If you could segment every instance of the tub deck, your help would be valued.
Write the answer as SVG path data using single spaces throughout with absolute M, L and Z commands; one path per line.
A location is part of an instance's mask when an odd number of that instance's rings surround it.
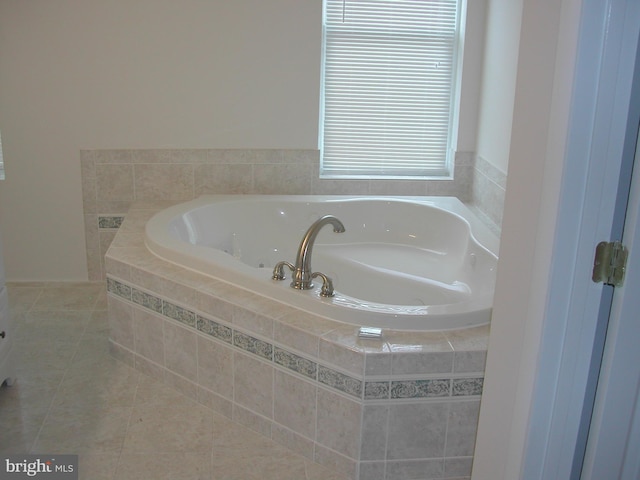
M 421 332 L 385 330 L 382 339 L 362 339 L 357 336 L 358 328 L 306 312 L 162 260 L 150 253 L 144 245 L 144 223 L 168 204 L 160 202 L 137 202 L 130 208 L 105 257 L 111 334 L 110 338 L 113 355 L 137 369 L 159 379 L 210 408 L 281 443 L 292 450 L 355 479 L 413 478 L 417 471 L 441 478 L 458 478 L 470 475 L 480 402 L 489 329 L 488 325 L 456 330 Z

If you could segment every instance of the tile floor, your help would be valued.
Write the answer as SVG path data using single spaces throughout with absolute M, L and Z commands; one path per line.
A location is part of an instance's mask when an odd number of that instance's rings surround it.
M 102 283 L 19 283 L 8 285 L 11 321 L 18 378 L 12 387 L 0 387 L 0 453 L 78 454 L 80 478 L 94 480 L 113 479 L 160 480 L 164 479 L 263 480 L 345 480 L 326 469 L 243 427 L 209 410 L 159 382 L 144 375 L 114 359 L 109 353 L 105 287 Z

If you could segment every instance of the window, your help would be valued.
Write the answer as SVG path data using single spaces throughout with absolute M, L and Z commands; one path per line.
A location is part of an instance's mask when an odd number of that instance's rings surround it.
M 321 176 L 337 178 L 406 178 L 450 176 L 453 156 L 452 138 L 456 85 L 456 55 L 459 32 L 460 0 L 324 0 L 322 97 L 320 126 Z

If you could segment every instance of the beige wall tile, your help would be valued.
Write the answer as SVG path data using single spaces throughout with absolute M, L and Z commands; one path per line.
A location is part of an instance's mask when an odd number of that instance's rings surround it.
M 217 342 L 198 336 L 197 343 L 197 357 L 198 361 L 197 372 L 197 381 L 199 385 L 227 399 L 233 399 L 233 351 L 232 349 Z
M 254 192 L 262 194 L 309 194 L 311 190 L 312 167 L 308 165 L 293 163 L 295 164 L 276 164 L 254 165 Z
M 228 418 L 232 417 L 233 406 L 232 401 L 221 396 L 204 388 L 199 386 L 197 392 L 197 401 L 214 412 L 224 416 Z
M 317 387 L 313 384 L 295 376 L 277 370 L 275 371 L 274 398 L 274 420 L 296 432 L 309 438 L 314 438 L 315 434 L 316 414 L 316 395 Z
M 454 353 L 450 351 L 448 352 L 417 352 L 413 353 L 409 352 L 398 353 L 394 353 L 392 359 L 392 374 L 396 375 L 417 374 L 437 374 L 435 373 L 450 374 L 453 370 Z
M 377 195 L 425 195 L 427 191 L 427 182 L 420 180 L 371 180 L 370 185 L 370 194 Z
M 286 447 L 292 451 L 298 453 L 308 459 L 313 460 L 314 444 L 313 440 L 302 436 L 276 423 L 274 423 L 272 427 L 272 439 L 278 443 Z
M 272 418 L 273 406 L 273 367 L 263 362 L 238 352 L 234 352 L 234 400 L 239 404 L 255 412 L 268 418 Z
M 194 194 L 194 166 L 191 164 L 137 164 L 134 166 L 135 178 L 135 200 L 185 200 L 193 198 Z
M 163 326 L 164 321 L 159 317 L 139 308 L 134 308 L 134 338 L 135 352 L 139 355 L 159 365 L 164 365 L 164 349 Z
M 386 460 L 387 431 L 389 408 L 387 405 L 364 405 L 362 432 L 361 453 L 360 460 Z
M 129 164 L 98 164 L 96 167 L 96 202 L 129 201 L 134 200 L 134 173 L 133 166 Z
M 350 400 L 340 395 L 318 387 L 317 404 L 317 428 L 316 441 L 321 444 L 354 459 L 358 458 L 361 427 L 361 411 L 362 407 L 358 402 Z
M 93 214 L 84 215 L 85 241 L 88 276 L 88 280 L 99 280 L 103 278 L 100 248 L 100 240 L 99 236 L 97 215 Z
M 82 183 L 82 188 L 83 210 L 84 214 L 97 213 L 97 181 L 95 175 L 91 176 L 85 173 L 83 168 Z M 95 165 L 93 169 L 95 173 Z
M 451 478 L 455 480 L 457 478 L 468 478 L 471 476 L 473 457 L 459 457 L 457 458 L 445 458 L 445 469 L 444 474 L 445 478 Z
M 217 165 L 205 164 L 195 166 L 195 196 L 206 194 L 247 194 L 253 192 L 253 166 L 249 164 L 221 164 Z
M 273 334 L 274 320 L 258 313 L 252 312 L 240 307 L 234 307 L 233 312 L 233 324 L 236 326 L 261 335 L 267 338 L 273 338 Z
M 462 402 L 452 402 L 449 410 L 445 457 L 473 456 L 474 451 L 480 404 L 480 400 L 474 400 Z
M 444 470 L 444 459 L 429 459 L 427 460 L 415 460 L 391 461 L 387 462 L 387 480 L 404 480 L 416 478 L 442 478 Z
M 312 175 L 312 194 L 337 195 L 367 195 L 370 191 L 370 180 L 339 180 L 319 178 L 317 175 Z
M 169 321 L 164 321 L 164 353 L 165 365 L 168 369 L 185 377 L 195 382 L 197 377 L 197 360 L 196 356 L 197 348 L 197 340 L 195 332 L 174 324 Z
M 214 317 L 227 322 L 231 322 L 233 318 L 233 313 L 234 305 L 215 296 L 202 292 L 197 292 L 196 307 L 202 312 L 207 315 L 210 315 Z
M 233 421 L 263 435 L 264 437 L 270 438 L 272 429 L 273 422 L 269 419 L 257 414 L 251 410 L 243 407 L 237 403 L 233 403 L 233 407 L 232 417 Z
M 112 356 L 123 363 L 132 368 L 135 368 L 135 354 L 131 350 L 127 349 L 116 343 L 110 340 L 109 343 L 109 351 Z
M 444 456 L 449 406 L 448 402 L 437 403 L 398 404 L 390 405 L 387 450 L 387 459 L 391 460 L 406 459 L 412 459 L 439 458 Z
M 280 321 L 274 323 L 274 340 L 282 344 L 292 348 L 298 351 L 314 357 L 318 356 L 318 337 L 308 331 Z
M 347 478 L 354 479 L 356 475 L 356 468 L 357 462 L 354 460 L 333 450 L 323 447 L 322 445 L 316 444 L 314 455 L 314 461 L 334 471 L 344 474 Z M 321 480 L 328 479 L 324 475 Z
M 377 462 L 373 461 L 371 462 L 361 462 L 359 470 L 359 480 L 385 480 L 385 476 L 386 462 L 382 461 Z
M 329 365 L 334 365 L 344 370 L 360 376 L 364 375 L 365 355 L 364 348 L 356 345 L 357 337 L 354 333 L 357 327 L 345 325 L 326 334 L 321 337 L 319 343 L 319 358 Z
M 136 353 L 134 359 L 134 367 L 145 375 L 151 378 L 159 380 L 160 382 L 164 382 L 165 370 L 163 366 L 148 359 Z
M 184 377 L 180 375 L 176 374 L 169 370 L 165 370 L 164 379 L 164 384 L 173 389 L 180 392 L 185 396 L 197 402 L 198 392 L 198 388 L 197 384 Z
M 133 306 L 113 296 L 109 295 L 108 302 L 110 333 L 111 340 L 122 346 L 134 350 Z

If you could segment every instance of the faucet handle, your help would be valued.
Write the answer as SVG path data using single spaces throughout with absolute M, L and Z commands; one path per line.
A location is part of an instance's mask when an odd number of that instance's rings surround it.
M 280 261 L 282 262 L 278 262 L 274 268 L 272 276 L 273 281 L 274 280 L 283 280 L 287 277 L 286 276 L 284 272 L 284 266 L 288 267 L 291 271 L 295 270 L 295 266 L 290 263 L 285 261 Z
M 318 272 L 311 273 L 311 278 L 321 277 L 323 284 L 320 292 L 320 296 L 325 297 L 330 297 L 334 296 L 334 291 L 333 284 L 331 278 L 322 273 Z

